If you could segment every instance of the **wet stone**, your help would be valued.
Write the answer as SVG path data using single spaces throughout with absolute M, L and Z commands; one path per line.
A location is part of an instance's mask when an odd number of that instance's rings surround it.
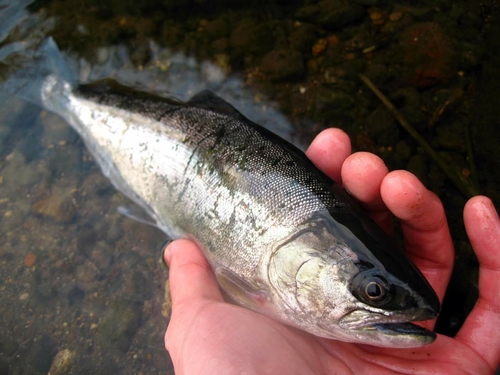
M 412 106 L 413 107 L 420 107 L 421 101 L 421 95 L 415 87 L 407 87 L 399 89 L 393 94 L 391 98 L 395 105 L 402 107 Z
M 454 122 L 449 124 L 442 124 L 437 127 L 437 139 L 439 146 L 445 149 L 456 151 L 462 151 L 462 152 L 467 150 L 465 139 L 465 124 L 459 121 Z
M 20 200 L 15 202 L 15 209 L 2 212 L 0 212 L 0 215 L 4 214 L 1 218 L 1 226 L 3 231 L 9 231 L 13 229 L 18 227 L 23 224 L 30 213 L 30 205 L 28 200 Z
M 68 298 L 69 305 L 72 305 L 79 301 L 83 299 L 85 295 L 85 292 L 76 286 L 70 290 L 67 295 L 67 300 Z
M 26 163 L 26 159 L 21 152 L 17 151 L 7 157 L 8 164 L 2 171 L 2 175 L 4 179 L 4 182 L 10 186 L 16 186 L 16 188 L 23 187 L 30 187 L 43 179 L 43 171 L 40 170 L 36 162 Z
M 103 273 L 105 273 L 110 270 L 113 264 L 113 257 L 111 253 L 111 249 L 107 248 L 105 244 L 100 241 L 92 251 L 90 255 L 90 259 L 99 270 Z
M 134 336 L 139 326 L 140 319 L 140 315 L 137 311 L 126 304 L 119 302 L 109 304 L 97 328 L 97 342 L 102 346 L 114 346 L 123 352 L 128 351 Z
M 83 287 L 88 286 L 97 279 L 99 273 L 97 269 L 94 264 L 88 261 L 83 264 L 78 266 L 75 273 L 76 279 L 79 285 Z
M 109 244 L 113 244 L 119 239 L 123 236 L 123 231 L 120 225 L 116 222 L 115 222 L 110 225 L 105 234 L 105 239 Z
M 34 297 L 35 297 L 37 303 L 46 303 L 50 301 L 57 295 L 57 291 L 56 290 L 51 284 L 47 283 L 43 283 L 41 284 L 36 286 L 34 293 Z
M 63 375 L 68 374 L 71 367 L 75 360 L 76 354 L 68 349 L 63 349 L 57 353 L 53 360 L 52 364 L 49 371 L 49 375 Z
M 72 197 L 68 192 L 58 192 L 33 204 L 32 211 L 37 214 L 50 218 L 60 223 L 68 224 L 72 222 L 76 214 L 76 207 Z
M 82 254 L 88 257 L 91 253 L 93 248 L 97 241 L 97 235 L 93 227 L 88 224 L 83 224 L 77 232 L 79 235 L 77 239 L 77 250 Z
M 455 48 L 451 40 L 438 24 L 431 22 L 423 22 L 411 26 L 401 37 L 400 45 L 404 56 L 404 63 L 407 68 L 404 80 L 408 83 L 419 88 L 425 88 L 430 87 L 438 83 L 449 83 L 456 73 L 456 55 Z
M 232 31 L 230 38 L 230 46 L 233 48 L 236 55 L 241 57 L 241 55 L 262 55 L 272 49 L 274 45 L 274 41 L 272 31 L 266 24 L 260 24 L 251 19 L 243 19 Z
M 100 173 L 92 173 L 85 179 L 80 189 L 89 193 L 96 194 L 99 196 L 103 196 L 107 195 L 113 191 L 114 189 L 109 180 Z
M 429 115 L 423 112 L 417 107 L 412 106 L 408 106 L 400 109 L 399 111 L 404 118 L 418 131 L 425 131 L 429 122 Z
M 315 23 L 329 29 L 339 29 L 363 18 L 366 12 L 363 6 L 354 3 L 346 0 L 326 0 L 313 5 L 309 5 L 299 9 L 296 13 L 297 18 Z
M 69 283 L 71 284 L 66 285 L 59 290 L 59 295 L 65 299 L 68 303 L 70 306 L 76 303 L 84 298 L 85 294 L 85 292 L 74 283 Z
M 261 70 L 273 81 L 295 80 L 301 78 L 305 72 L 305 68 L 304 59 L 301 53 L 291 50 L 274 50 L 265 56 L 261 64 Z
M 380 106 L 369 115 L 366 120 L 366 126 L 371 137 L 376 140 L 377 144 L 382 145 L 394 145 L 398 142 L 399 138 L 399 130 L 392 114 L 384 107 Z
M 307 24 L 302 24 L 293 30 L 289 37 L 291 48 L 303 53 L 308 53 L 318 38 L 318 34 L 315 27 L 311 25 Z

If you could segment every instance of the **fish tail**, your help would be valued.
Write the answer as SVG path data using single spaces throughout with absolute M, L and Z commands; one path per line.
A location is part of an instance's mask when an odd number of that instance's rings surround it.
M 5 89 L 13 95 L 31 103 L 48 109 L 55 110 L 54 105 L 61 105 L 61 98 L 67 98 L 74 84 L 77 82 L 76 75 L 71 69 L 69 63 L 66 61 L 52 38 L 47 38 L 42 44 L 40 48 L 35 51 L 27 63 L 10 76 L 3 85 Z

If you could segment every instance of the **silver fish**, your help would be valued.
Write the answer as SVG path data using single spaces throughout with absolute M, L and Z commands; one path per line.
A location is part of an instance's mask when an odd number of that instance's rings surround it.
M 223 289 L 236 303 L 321 337 L 387 347 L 417 347 L 433 342 L 436 334 L 409 322 L 436 317 L 440 307 L 438 297 L 423 276 L 404 254 L 396 249 L 382 230 L 358 207 L 349 194 L 315 167 L 300 150 L 246 118 L 230 105 L 210 92 L 202 92 L 184 104 L 124 89 L 73 86 L 62 75 L 53 72 L 41 78 L 39 104 L 64 118 L 80 135 L 103 171 L 116 188 L 141 207 L 170 238 L 191 238 L 201 247 Z

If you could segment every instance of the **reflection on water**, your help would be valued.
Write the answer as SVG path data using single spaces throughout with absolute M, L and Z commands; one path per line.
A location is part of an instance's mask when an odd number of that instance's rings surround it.
M 479 42 L 487 34 L 492 10 L 488 6 L 442 1 L 439 10 L 435 4 L 408 6 L 408 2 L 354 1 L 340 12 L 333 0 L 319 2 L 250 1 L 244 8 L 229 1 L 219 1 L 213 6 L 206 1 L 151 1 L 147 5 L 126 1 L 104 5 L 99 1 L 38 1 L 0 0 L 0 78 L 5 79 L 32 60 L 34 52 L 47 35 L 53 36 L 82 83 L 112 77 L 133 88 L 186 100 L 203 89 L 211 89 L 257 123 L 262 124 L 303 148 L 320 129 L 339 125 L 351 135 L 356 149 L 379 153 L 392 168 L 410 168 L 445 200 L 451 223 L 459 223 L 464 199 L 446 180 L 444 175 L 397 125 L 356 77 L 358 73 L 368 74 L 385 91 L 414 126 L 455 163 L 467 169 L 464 130 L 473 125 L 472 133 L 479 159 L 498 164 L 498 130 L 481 128 L 481 124 L 496 123 L 485 117 L 472 121 L 475 112 L 467 103 L 475 98 L 471 87 L 478 83 L 479 61 L 487 54 Z M 159 261 L 164 235 L 157 230 L 120 216 L 116 209 L 126 201 L 102 175 L 75 132 L 59 118 L 11 95 L 0 88 L 0 374 L 47 373 L 52 366 L 52 373 L 157 374 L 173 371 L 163 345 L 163 334 L 168 321 L 168 305 L 164 285 L 168 274 Z M 474 260 L 459 224 L 453 229 L 460 253 L 458 293 L 450 293 L 450 311 L 446 311 L 441 330 L 452 333 L 458 327 L 476 295 Z M 485 193 L 498 199 L 498 175 L 478 168 Z M 428 51 L 440 51 L 431 56 Z

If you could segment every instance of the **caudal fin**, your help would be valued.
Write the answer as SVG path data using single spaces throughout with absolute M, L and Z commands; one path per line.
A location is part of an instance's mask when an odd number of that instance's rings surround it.
M 45 40 L 39 49 L 38 49 L 31 55 L 25 51 L 13 48 L 12 45 L 7 45 L 0 50 L 0 56 L 19 54 L 23 54 L 23 66 L 7 78 L 2 86 L 6 91 L 15 96 L 39 106 L 46 107 L 46 102 L 50 96 L 63 95 L 67 89 L 76 83 L 76 75 L 71 69 L 70 65 L 64 58 L 53 39 L 50 37 Z M 46 85 L 50 81 L 50 86 Z

